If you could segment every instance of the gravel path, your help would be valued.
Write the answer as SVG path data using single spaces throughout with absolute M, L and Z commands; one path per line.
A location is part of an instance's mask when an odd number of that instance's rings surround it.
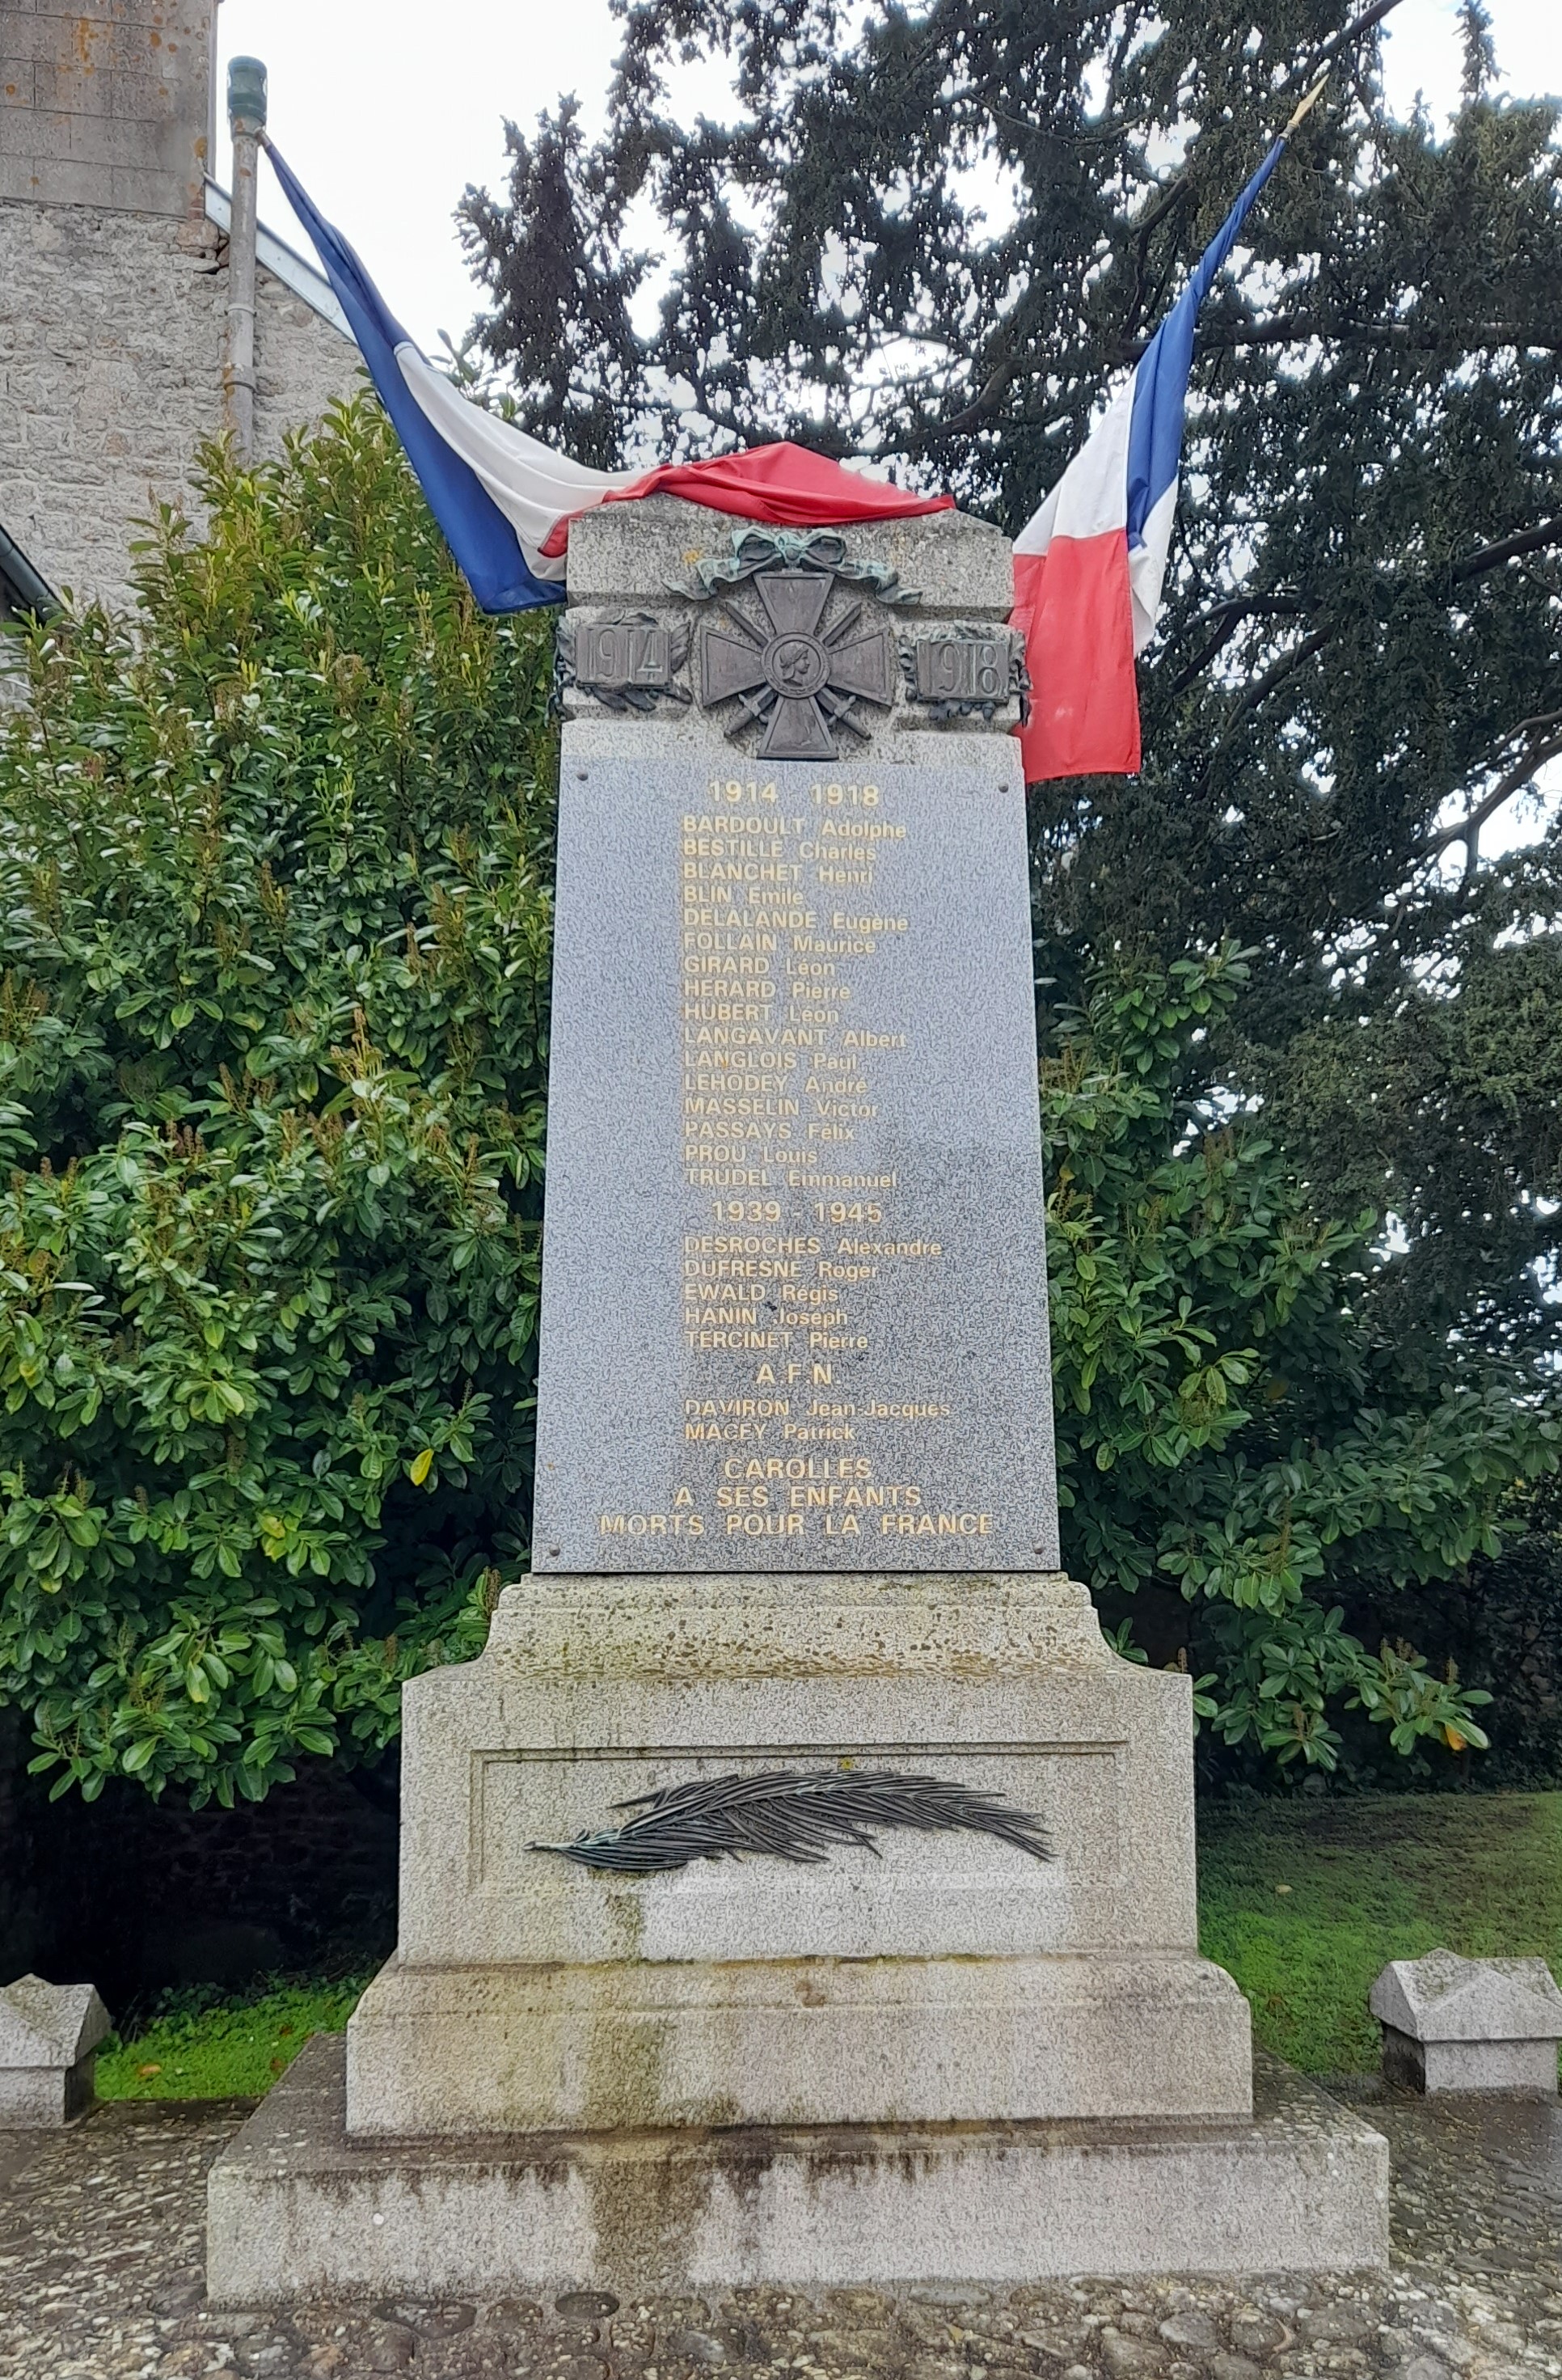
M 1336 2086 L 1389 2135 L 1394 2157 L 1395 2265 L 1390 2275 L 1351 2280 L 1055 2284 L 1005 2293 L 830 2291 L 815 2300 L 757 2289 L 685 2301 L 566 2298 L 550 2304 L 315 2306 L 281 2318 L 206 2311 L 201 2269 L 205 2168 L 243 2116 L 240 2108 L 111 2105 L 66 2133 L 0 2140 L 0 2380 L 187 2380 L 224 2371 L 283 2380 L 348 2380 L 398 2371 L 420 2380 L 693 2380 L 718 2369 L 742 2380 L 796 2374 L 803 2380 L 1300 2380 L 1300 2375 L 1368 2375 L 1368 2380 L 1512 2380 L 1516 2374 L 1562 2375 L 1562 2106 L 1417 2100 L 1361 2083 Z

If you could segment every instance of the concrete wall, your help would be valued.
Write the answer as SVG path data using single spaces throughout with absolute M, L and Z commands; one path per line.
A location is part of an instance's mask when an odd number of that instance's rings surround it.
M 227 281 L 221 234 L 202 217 L 183 221 L 92 207 L 0 201 L 0 522 L 53 587 L 118 602 L 127 599 L 132 525 L 163 501 L 191 504 L 187 478 L 200 441 L 223 432 Z M 256 443 L 262 455 L 278 452 L 284 431 L 318 418 L 330 399 L 358 385 L 357 350 L 289 288 L 262 270 L 258 281 Z
M 209 168 L 212 112 L 212 0 L 91 0 L 87 6 L 65 6 L 62 0 L 0 0 L 0 197 L 132 210 L 176 217 L 199 210 L 202 177 Z

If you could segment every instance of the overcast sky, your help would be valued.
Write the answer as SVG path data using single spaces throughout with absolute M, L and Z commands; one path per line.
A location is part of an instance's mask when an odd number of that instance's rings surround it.
M 431 11 L 425 0 L 223 0 L 219 17 L 221 92 L 229 55 L 258 55 L 270 68 L 271 131 L 316 202 L 358 249 L 387 299 L 427 349 L 443 329 L 458 339 L 477 310 L 479 297 L 465 270 L 451 216 L 466 183 L 503 183 L 504 117 L 527 126 L 564 91 L 576 93 L 588 125 L 599 125 L 617 37 L 607 0 L 443 0 Z M 1455 0 L 1404 0 L 1386 27 L 1385 60 L 1392 104 L 1408 111 L 1419 91 L 1441 112 L 1456 102 L 1460 61 Z M 1562 8 L 1556 0 L 1488 0 L 1505 87 L 1518 94 L 1562 91 Z M 292 244 L 308 249 L 275 183 L 262 168 L 261 217 Z M 224 106 L 220 103 L 219 179 L 228 181 Z M 720 103 L 720 86 L 701 94 L 712 113 Z

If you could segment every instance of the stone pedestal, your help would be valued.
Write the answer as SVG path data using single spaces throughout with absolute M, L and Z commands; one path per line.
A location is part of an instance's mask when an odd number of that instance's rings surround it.
M 1084 1589 L 1057 1576 L 833 1576 L 528 1580 L 503 1594 L 483 1659 L 418 1679 L 406 1690 L 400 1949 L 358 2008 L 348 2032 L 346 2123 L 351 2138 L 404 2138 L 648 2127 L 1246 2115 L 1251 2103 L 1248 2008 L 1229 1977 L 1196 1956 L 1189 1682 L 1121 1661 L 1105 1645 Z M 851 1764 L 952 1779 L 1038 1815 L 1057 1852 L 1047 1864 L 983 1833 L 892 1833 L 818 1864 L 704 1860 L 657 1876 L 606 1876 L 536 1849 L 611 1824 L 613 1805 L 691 1777 Z
M 349 2023 L 345 2070 L 299 2067 L 212 2173 L 212 2295 L 236 2301 L 345 2288 L 539 2288 L 556 2280 L 690 2288 L 716 2277 L 791 2282 L 1044 2277 L 1060 2271 L 1351 2265 L 1385 2259 L 1386 2151 L 1374 2133 L 1282 2075 L 1254 2119 L 1247 2005 L 1228 1975 L 1196 1955 L 1189 1682 L 1121 1661 L 1105 1645 L 1084 1589 L 1058 1575 L 528 1579 L 504 1593 L 482 1659 L 416 1680 L 406 1692 L 401 1945 Z M 889 1834 L 816 1865 L 709 1860 L 652 1876 L 605 1876 L 539 1849 L 610 1824 L 615 1803 L 691 1776 L 851 1763 L 956 1779 L 1037 1815 L 1056 1849 L 1046 1864 L 983 1833 Z

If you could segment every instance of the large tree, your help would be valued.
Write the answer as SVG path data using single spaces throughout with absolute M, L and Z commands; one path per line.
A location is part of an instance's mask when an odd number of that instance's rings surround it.
M 471 350 L 532 427 L 597 463 L 791 435 L 831 453 L 864 451 L 1016 529 L 1075 450 L 1111 376 L 1128 366 L 1314 68 L 1332 62 L 1332 89 L 1298 137 L 1204 315 L 1170 605 L 1143 673 L 1147 761 L 1138 780 L 1054 783 L 1033 793 L 1040 973 L 1064 1002 L 1114 950 L 1161 962 L 1232 936 L 1252 952 L 1252 984 L 1233 1017 L 1186 1054 L 1190 1080 L 1259 1100 L 1332 1213 L 1370 1204 L 1395 1225 L 1364 1293 L 1429 1378 L 1446 1333 L 1519 1366 L 1547 1360 L 1562 1192 L 1562 844 L 1556 823 L 1513 853 L 1514 808 L 1562 749 L 1562 162 L 1551 107 L 1495 101 L 1489 36 L 1477 0 L 1464 6 L 1465 102 L 1449 132 L 1386 112 L 1372 38 L 1346 38 L 1350 0 L 618 0 L 625 41 L 604 140 L 590 144 L 570 101 L 512 141 L 508 194 L 467 193 L 464 233 L 491 300 Z M 724 59 L 734 79 L 724 120 L 679 113 L 680 77 Z
M 1323 1216 L 1263 1124 L 1179 1093 L 1193 1050 L 1236 1002 L 1248 970 L 1229 948 L 1158 969 L 1120 963 L 1096 969 L 1083 1010 L 1061 1017 L 1043 1072 L 1054 1383 L 1065 1556 L 1093 1591 L 1120 1648 L 1193 1668 L 1196 1708 L 1220 1744 L 1218 1763 L 1378 1766 L 1384 1754 L 1486 1743 L 1471 1708 L 1494 1699 L 1483 1676 L 1460 1675 L 1476 1631 L 1457 1606 L 1477 1560 L 1489 1562 L 1519 1531 L 1518 1483 L 1544 1478 L 1555 1463 L 1562 1425 L 1455 1345 L 1411 1367 L 1370 1301 L 1372 1210 L 1347 1220 Z M 1507 1553 L 1509 1599 L 1543 1613 L 1545 1596 L 1512 1594 L 1544 1552 L 1535 1531 Z M 1531 1656 L 1518 1712 L 1532 1727 L 1544 1682 Z M 1513 1751 L 1507 1677 L 1492 1674 L 1505 1752 Z

